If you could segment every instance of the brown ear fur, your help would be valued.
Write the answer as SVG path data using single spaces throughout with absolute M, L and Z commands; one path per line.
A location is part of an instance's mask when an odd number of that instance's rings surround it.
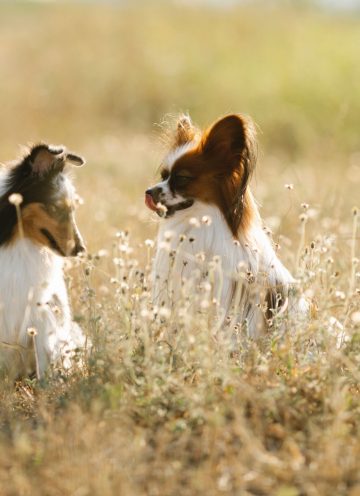
M 226 203 L 223 213 L 234 235 L 238 235 L 240 227 L 244 229 L 249 225 L 256 211 L 254 200 L 248 188 L 248 184 L 256 164 L 256 152 L 255 129 L 251 120 L 240 115 L 233 114 L 224 117 L 218 121 L 204 134 L 201 145 L 203 153 L 216 168 L 219 178 L 222 197 Z
M 33 173 L 43 175 L 47 173 L 56 167 L 62 168 L 64 167 L 63 152 L 63 148 L 59 148 L 53 149 L 45 144 L 41 144 L 33 147 L 30 153 L 30 162 L 32 169 Z

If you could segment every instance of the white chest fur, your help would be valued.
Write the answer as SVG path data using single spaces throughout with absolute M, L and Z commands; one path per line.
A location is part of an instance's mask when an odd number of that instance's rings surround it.
M 0 249 L 0 267 L 1 271 L 0 286 L 0 363 L 6 367 L 13 369 L 15 374 L 27 373 L 34 370 L 34 363 L 35 357 L 33 344 L 28 334 L 28 328 L 35 328 L 37 333 L 35 340 L 38 359 L 41 373 L 45 370 L 48 364 L 61 358 L 67 348 L 72 349 L 83 344 L 84 339 L 80 328 L 72 322 L 65 283 L 63 276 L 63 263 L 62 259 L 45 248 L 41 248 L 28 239 L 22 239 Z
M 255 222 L 248 232 L 247 236 L 235 241 L 229 228 L 218 208 L 197 201 L 191 208 L 178 212 L 172 217 L 161 222 L 158 237 L 157 251 L 154 263 L 154 298 L 157 304 L 170 306 L 181 298 L 182 288 L 186 285 L 187 291 L 198 291 L 197 287 L 208 267 L 215 266 L 213 279 L 214 293 L 218 302 L 219 313 L 218 317 L 222 320 L 231 313 L 235 313 L 234 320 L 247 323 L 247 333 L 252 337 L 257 337 L 262 333 L 264 326 L 264 314 L 260 307 L 262 290 L 271 286 L 282 285 L 286 287 L 294 280 L 276 256 L 270 240 L 262 228 L 260 220 Z M 236 287 L 241 282 L 243 288 L 235 297 Z M 231 309 L 236 299 L 236 309 Z M 188 284 L 193 277 L 194 283 Z

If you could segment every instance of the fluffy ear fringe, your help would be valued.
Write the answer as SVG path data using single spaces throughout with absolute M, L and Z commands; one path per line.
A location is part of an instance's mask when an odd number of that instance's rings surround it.
M 255 167 L 256 161 L 256 134 L 255 127 L 251 119 L 239 114 L 231 114 L 222 118 L 213 124 L 204 134 L 202 140 L 202 149 L 204 153 L 210 156 L 218 158 L 217 162 L 219 167 L 223 167 L 225 172 L 242 167 L 246 173 L 250 176 Z
M 61 171 L 65 168 L 66 161 L 76 166 L 81 166 L 85 164 L 85 159 L 77 154 L 70 152 L 62 145 L 50 145 L 43 143 L 35 145 L 30 149 L 28 159 L 33 173 L 43 175 L 52 171 Z
M 244 230 L 255 214 L 254 203 L 248 185 L 255 167 L 257 155 L 255 127 L 251 119 L 242 115 L 231 114 L 217 121 L 203 136 L 201 145 L 203 153 L 210 159 L 209 163 L 215 166 L 221 181 L 221 188 L 224 201 L 227 205 L 224 214 L 234 235 L 237 236 L 241 225 Z

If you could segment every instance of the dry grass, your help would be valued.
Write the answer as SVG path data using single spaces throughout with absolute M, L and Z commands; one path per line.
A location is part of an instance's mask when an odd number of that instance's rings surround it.
M 68 276 L 76 317 L 94 340 L 94 349 L 85 369 L 64 377 L 49 377 L 41 382 L 26 381 L 15 387 L 5 382 L 0 386 L 0 495 L 90 496 L 95 495 L 274 495 L 279 496 L 360 495 L 359 381 L 360 347 L 360 285 L 358 215 L 354 215 L 360 180 L 358 115 L 360 110 L 358 48 L 359 18 L 336 18 L 306 10 L 239 9 L 223 11 L 155 5 L 138 7 L 0 4 L 0 104 L 1 160 L 12 159 L 18 143 L 41 140 L 63 142 L 88 158 L 88 166 L 76 173 L 79 192 L 86 202 L 77 215 L 91 255 L 86 263 L 74 266 Z M 291 322 L 286 336 L 276 329 L 261 344 L 243 340 L 238 352 L 230 358 L 226 341 L 214 340 L 211 322 L 196 310 L 204 295 L 184 301 L 176 325 L 165 310 L 154 312 L 150 301 L 149 265 L 153 249 L 144 242 L 155 235 L 156 225 L 143 207 L 143 189 L 152 182 L 162 151 L 153 123 L 178 110 L 188 110 L 201 125 L 226 112 L 239 110 L 251 114 L 262 128 L 259 168 L 253 184 L 266 222 L 281 245 L 281 257 L 302 282 L 303 291 L 316 301 L 318 308 L 310 322 Z M 298 219 L 306 211 L 307 223 Z

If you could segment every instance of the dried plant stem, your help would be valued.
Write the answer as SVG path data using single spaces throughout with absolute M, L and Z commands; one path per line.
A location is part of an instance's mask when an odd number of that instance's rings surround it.
M 34 328 L 28 328 L 28 333 L 31 338 L 33 346 L 35 359 L 36 373 L 36 377 L 39 381 L 41 379 L 41 375 L 39 362 L 39 358 L 38 353 L 36 340 L 37 332 Z
M 24 238 L 24 232 L 23 227 L 21 214 L 21 210 L 19 205 L 15 205 L 16 209 L 18 223 L 18 227 L 20 238 Z
M 355 276 L 357 267 L 356 262 L 356 245 L 357 237 L 356 239 L 357 234 L 358 214 L 358 209 L 354 207 L 353 212 L 353 223 L 352 227 L 351 248 L 351 265 L 349 294 L 349 298 L 353 294 L 355 286 Z
M 297 271 L 299 272 L 301 256 L 302 253 L 305 245 L 306 223 L 306 217 L 302 215 L 301 222 L 301 226 L 300 239 L 299 246 L 296 259 L 296 264 L 295 266 Z

